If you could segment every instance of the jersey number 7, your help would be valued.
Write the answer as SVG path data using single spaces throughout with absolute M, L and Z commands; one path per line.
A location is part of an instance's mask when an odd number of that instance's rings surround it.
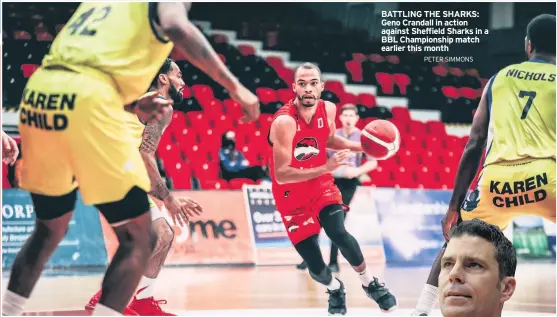
M 521 118 L 523 120 L 525 119 L 532 105 L 533 101 L 536 96 L 536 92 L 532 91 L 525 91 L 521 90 L 519 94 L 520 99 L 521 98 L 528 97 L 528 99 L 522 113 Z

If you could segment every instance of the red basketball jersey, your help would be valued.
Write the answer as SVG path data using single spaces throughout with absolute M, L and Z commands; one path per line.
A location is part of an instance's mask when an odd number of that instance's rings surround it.
M 318 100 L 316 106 L 316 111 L 309 125 L 299 114 L 296 106 L 290 101 L 275 113 L 273 120 L 282 115 L 287 115 L 293 118 L 296 122 L 297 130 L 293 140 L 292 147 L 291 162 L 290 167 L 300 169 L 305 169 L 318 167 L 326 164 L 327 160 L 327 154 L 326 145 L 330 132 L 330 128 L 328 124 L 325 102 L 322 100 Z M 330 173 L 325 174 L 310 180 L 296 183 L 278 184 L 275 179 L 275 173 L 273 156 L 271 147 L 270 161 L 269 165 L 271 173 L 272 183 L 272 189 L 277 208 L 281 212 L 291 212 L 305 205 L 317 195 L 321 195 L 324 190 L 334 185 L 334 179 Z

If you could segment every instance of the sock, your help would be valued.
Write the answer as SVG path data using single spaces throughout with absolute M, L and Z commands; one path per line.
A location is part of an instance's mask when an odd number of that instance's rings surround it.
M 7 290 L 3 301 L 3 315 L 8 316 L 21 316 L 24 310 L 24 307 L 28 299 L 9 290 Z
M 93 312 L 92 315 L 95 316 L 122 316 L 122 314 L 118 312 L 113 309 L 98 303 L 95 307 Z
M 327 285 L 327 289 L 333 291 L 340 289 L 341 285 L 339 280 L 335 278 L 334 277 L 329 285 Z
M 372 277 L 371 273 L 367 272 L 367 269 L 365 269 L 365 270 L 359 273 L 359 277 L 363 286 L 368 287 L 371 282 L 373 281 L 373 275 Z
M 142 276 L 137 289 L 138 289 L 135 295 L 136 299 L 143 299 L 154 296 L 153 295 L 153 286 L 156 280 L 156 279 L 145 277 L 147 276 Z
M 438 288 L 432 285 L 426 284 L 423 289 L 419 298 L 418 303 L 416 307 L 416 311 L 420 313 L 425 313 L 429 315 L 435 306 L 438 300 Z

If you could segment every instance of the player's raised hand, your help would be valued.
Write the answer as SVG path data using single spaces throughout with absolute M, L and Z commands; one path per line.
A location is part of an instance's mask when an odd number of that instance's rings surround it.
M 327 160 L 326 167 L 327 171 L 331 172 L 335 170 L 337 167 L 342 166 L 350 166 L 353 164 L 350 162 L 346 162 L 346 158 L 350 157 L 354 154 L 349 150 L 344 149 L 346 150 L 340 150 L 338 151 Z
M 231 97 L 240 104 L 244 113 L 244 117 L 239 120 L 242 122 L 248 122 L 253 121 L 258 119 L 260 115 L 260 106 L 259 102 L 258 97 L 241 84 L 239 84 L 235 91 L 231 92 Z
M 449 233 L 452 227 L 457 224 L 458 220 L 458 211 L 456 210 L 451 210 L 451 209 L 447 211 L 447 212 L 441 223 L 442 225 L 443 234 L 447 243 L 449 240 Z
M 11 165 L 15 164 L 16 163 L 19 152 L 19 150 L 16 141 L 5 133 L 6 132 L 2 131 L 2 159 L 4 163 Z
M 199 204 L 189 197 L 180 197 L 179 200 L 180 201 L 182 210 L 187 214 L 189 219 L 193 217 L 201 215 L 203 213 L 203 209 L 202 208 Z
M 168 212 L 174 223 L 174 224 L 178 225 L 182 227 L 188 224 L 189 218 L 187 214 L 182 207 L 182 202 L 173 195 L 169 194 L 163 201 L 166 208 Z
M 160 92 L 152 91 L 145 94 L 138 99 L 134 104 L 125 106 L 126 110 L 136 114 L 140 118 L 145 122 L 149 122 L 155 120 L 159 120 L 170 111 L 174 101 L 161 98 Z

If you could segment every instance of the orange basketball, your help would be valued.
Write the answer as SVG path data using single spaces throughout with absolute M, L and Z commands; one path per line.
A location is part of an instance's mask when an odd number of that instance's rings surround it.
M 384 120 L 375 120 L 366 125 L 362 131 L 360 140 L 365 153 L 377 160 L 384 160 L 389 158 L 396 154 L 400 146 L 400 134 L 396 126 L 391 122 Z

